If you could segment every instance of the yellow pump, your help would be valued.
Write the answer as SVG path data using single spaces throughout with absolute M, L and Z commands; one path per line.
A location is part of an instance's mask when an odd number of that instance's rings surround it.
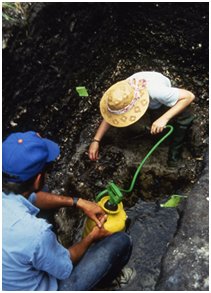
M 107 215 L 107 219 L 105 223 L 104 224 L 104 228 L 108 231 L 112 233 L 122 231 L 124 231 L 127 217 L 126 212 L 125 212 L 123 207 L 123 203 L 121 202 L 122 196 L 119 190 L 117 190 L 114 183 L 110 183 L 106 190 L 108 195 L 104 196 L 104 193 L 100 193 L 97 197 L 98 200 L 101 196 L 103 196 L 97 203 L 106 213 Z M 87 218 L 84 229 L 83 233 L 83 237 L 87 236 L 92 230 L 94 226 L 96 226 L 95 222 L 89 218 Z

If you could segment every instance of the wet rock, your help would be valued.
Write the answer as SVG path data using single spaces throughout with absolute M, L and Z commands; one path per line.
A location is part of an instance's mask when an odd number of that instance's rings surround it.
M 60 210 L 55 213 L 54 220 L 55 226 L 57 231 L 58 239 L 67 249 L 77 241 L 79 241 L 81 237 L 84 218 L 84 217 L 80 211 L 72 208 L 61 208 Z
M 165 291 L 193 291 L 197 290 L 202 291 L 209 291 L 209 189 L 208 153 L 206 156 L 206 166 L 200 178 L 188 195 L 187 205 L 184 210 L 176 236 L 170 245 L 167 253 L 163 260 L 161 277 L 156 287 L 156 290 Z
M 124 290 L 131 291 L 135 290 L 146 291 L 154 291 L 158 279 L 160 274 L 162 257 L 166 253 L 169 244 L 173 238 L 177 228 L 177 222 L 179 218 L 179 214 L 175 208 L 161 208 L 157 205 L 152 203 L 146 203 L 139 200 L 134 207 L 130 208 L 127 212 L 127 214 L 131 220 L 131 224 L 128 231 L 131 236 L 134 244 L 131 258 L 127 266 L 135 268 L 137 274 L 135 279 L 126 287 L 124 287 Z

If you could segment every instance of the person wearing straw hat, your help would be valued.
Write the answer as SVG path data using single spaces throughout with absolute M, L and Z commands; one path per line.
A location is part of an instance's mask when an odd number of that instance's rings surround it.
M 167 124 L 171 121 L 174 122 L 174 138 L 170 145 L 168 157 L 168 164 L 173 167 L 177 165 L 177 163 L 180 158 L 185 137 L 187 130 L 190 126 L 194 118 L 188 110 L 188 107 L 195 98 L 194 94 L 188 90 L 172 87 L 169 78 L 160 73 L 156 72 L 147 71 L 145 72 L 138 72 L 126 79 L 118 82 L 111 86 L 104 94 L 100 102 L 100 111 L 103 119 L 89 147 L 89 158 L 92 160 L 99 160 L 99 144 L 104 135 L 111 126 L 117 127 L 117 128 L 130 126 L 138 121 L 148 110 L 154 119 L 151 126 L 151 134 L 155 135 L 162 132 Z
M 105 212 L 95 203 L 77 197 L 61 196 L 42 191 L 47 166 L 51 162 L 55 161 L 60 152 L 59 146 L 54 142 L 42 137 L 34 131 L 12 133 L 4 140 L 2 146 L 2 185 L 3 189 L 2 198 L 2 286 L 4 291 L 76 291 L 91 290 L 96 285 L 105 281 L 107 285 L 115 278 L 129 282 L 134 275 L 134 271 L 129 268 L 123 268 L 130 258 L 132 247 L 132 239 L 125 231 L 112 234 L 103 228 L 106 217 Z M 40 209 L 53 209 L 61 207 L 71 207 L 79 208 L 89 217 L 95 221 L 96 225 L 90 233 L 79 242 L 67 248 L 60 243 L 52 229 L 52 225 L 45 220 L 37 217 Z M 124 272 L 123 277 L 117 274 Z

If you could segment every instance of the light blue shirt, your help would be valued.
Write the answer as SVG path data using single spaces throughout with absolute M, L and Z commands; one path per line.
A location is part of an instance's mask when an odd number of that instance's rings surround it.
M 3 290 L 10 291 L 56 291 L 58 288 L 58 280 L 62 280 L 67 278 L 70 276 L 73 266 L 70 257 L 69 251 L 65 248 L 57 241 L 56 236 L 51 229 L 52 226 L 42 219 L 37 218 L 36 216 L 39 211 L 30 201 L 34 200 L 36 195 L 32 194 L 28 200 L 21 195 L 12 194 L 7 195 L 3 193 L 2 206 L 2 218 L 3 222 L 2 241 L 2 282 Z
M 179 89 L 177 88 L 171 87 L 171 83 L 169 79 L 165 76 L 160 73 L 151 71 L 142 71 L 144 72 L 139 72 L 134 74 L 127 79 L 144 79 L 146 80 L 146 84 L 150 99 L 149 108 L 150 109 L 157 109 L 164 105 L 168 107 L 170 107 L 174 106 L 177 102 L 179 98 Z

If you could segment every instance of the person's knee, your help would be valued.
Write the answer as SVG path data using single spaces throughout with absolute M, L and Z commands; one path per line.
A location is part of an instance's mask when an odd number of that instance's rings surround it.
M 110 256 L 114 262 L 118 262 L 121 267 L 125 265 L 128 262 L 132 252 L 133 244 L 131 236 L 124 232 L 120 232 L 113 234 L 111 238 L 112 245 L 112 251 L 110 251 Z
M 119 248 L 119 250 L 130 250 L 132 248 L 133 244 L 131 236 L 124 232 L 118 232 L 112 235 L 112 242 L 113 242 L 115 246 Z
M 128 234 L 124 232 L 119 232 L 115 234 L 119 234 L 116 236 L 119 236 L 122 241 L 126 243 L 128 243 L 128 245 L 132 245 L 132 237 Z

